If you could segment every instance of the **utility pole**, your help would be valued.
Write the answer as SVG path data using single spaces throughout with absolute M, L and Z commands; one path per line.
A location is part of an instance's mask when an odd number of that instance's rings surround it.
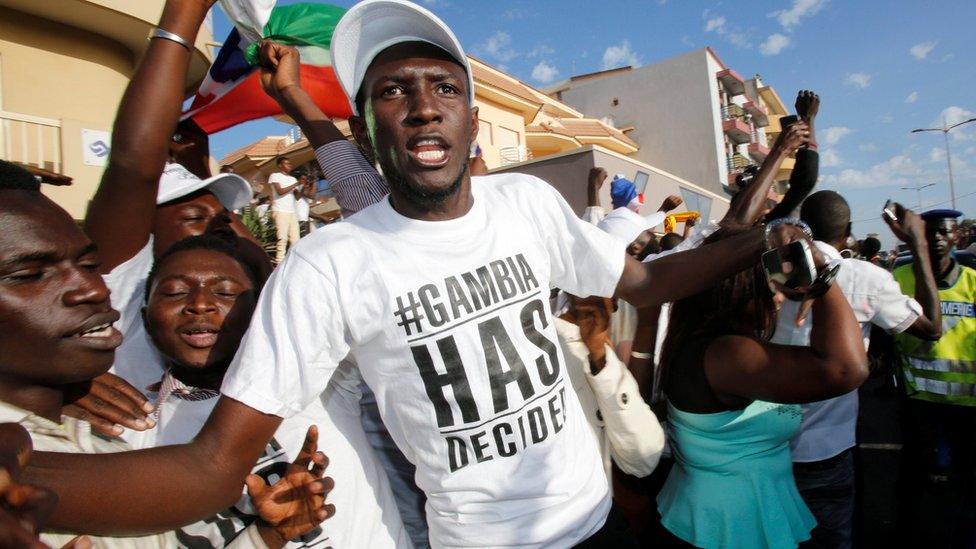
M 945 146 L 947 165 L 948 178 L 950 190 L 950 195 L 952 208 L 956 210 L 956 205 L 953 174 L 952 172 L 951 157 L 948 136 L 949 132 L 955 128 L 971 122 L 976 122 L 976 117 L 948 126 L 943 115 L 943 123 L 942 128 L 921 128 L 912 130 L 911 133 L 916 133 L 934 131 L 938 131 L 943 133 Z

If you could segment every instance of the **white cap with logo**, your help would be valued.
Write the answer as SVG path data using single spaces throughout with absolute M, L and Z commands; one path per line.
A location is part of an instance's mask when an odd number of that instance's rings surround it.
M 463 66 L 468 76 L 468 99 L 473 105 L 474 89 L 472 72 L 464 51 L 456 37 L 447 25 L 429 10 L 405 0 L 366 0 L 351 7 L 336 25 L 331 44 L 331 52 L 334 72 L 349 100 L 354 113 L 358 115 L 355 100 L 363 81 L 366 70 L 378 54 L 391 46 L 405 42 L 427 42 L 444 50 Z
M 178 163 L 167 163 L 160 178 L 157 196 L 157 204 L 163 204 L 204 189 L 214 194 L 218 201 L 229 211 L 235 211 L 248 204 L 252 198 L 253 192 L 249 183 L 237 174 L 219 174 L 204 180 L 195 175 Z

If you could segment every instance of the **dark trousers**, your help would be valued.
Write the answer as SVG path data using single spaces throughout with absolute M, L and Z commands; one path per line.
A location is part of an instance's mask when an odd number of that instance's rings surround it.
M 899 500 L 898 519 L 899 539 L 910 545 L 933 549 L 945 547 L 976 547 L 976 407 L 970 407 L 936 403 L 907 398 L 903 402 L 903 433 L 904 443 L 899 473 Z
M 601 529 L 575 547 L 579 549 L 603 549 L 607 548 L 622 549 L 637 549 L 639 546 L 636 539 L 630 530 L 628 524 L 616 507 L 612 506 L 606 521 Z
M 852 532 L 855 503 L 855 478 L 852 452 L 848 450 L 838 456 L 819 462 L 794 464 L 794 477 L 800 493 L 811 512 L 817 520 L 817 526 L 811 533 L 811 539 L 800 545 L 805 549 L 819 548 L 848 549 L 852 546 Z

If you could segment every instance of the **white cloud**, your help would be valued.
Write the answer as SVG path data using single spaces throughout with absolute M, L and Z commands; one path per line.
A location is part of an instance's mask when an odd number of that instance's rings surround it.
M 928 128 L 939 128 L 943 127 L 943 119 L 948 127 L 976 117 L 976 112 L 957 106 L 950 106 L 943 110 L 937 119 L 929 123 Z M 963 141 L 976 139 L 976 123 L 972 123 L 956 128 L 950 131 L 950 135 L 954 141 Z
M 506 62 L 511 60 L 518 56 L 518 52 L 511 48 L 511 36 L 507 33 L 503 31 L 497 31 L 484 42 L 476 47 L 476 50 L 480 52 L 485 56 L 501 62 Z
M 541 83 L 546 84 L 552 82 L 559 74 L 558 69 L 550 64 L 546 60 L 541 60 L 533 69 L 531 75 L 533 79 Z
M 860 152 L 876 152 L 880 150 L 880 148 L 877 144 L 873 143 L 865 143 L 858 146 Z
M 718 35 L 723 37 L 730 43 L 741 48 L 751 48 L 752 45 L 750 41 L 749 32 L 733 25 L 729 25 L 726 17 L 717 15 L 708 19 L 709 10 L 705 10 L 703 16 L 707 18 L 705 26 L 705 32 L 713 32 Z
M 865 170 L 846 169 L 836 174 L 825 175 L 822 179 L 824 185 L 839 189 L 852 188 L 866 188 L 893 185 L 906 186 L 912 184 L 925 172 L 906 155 L 896 155 L 883 162 L 876 164 Z
M 780 33 L 774 33 L 768 37 L 759 47 L 760 51 L 763 55 L 770 56 L 777 55 L 790 44 L 790 38 Z
M 962 107 L 956 106 L 950 106 L 942 111 L 938 120 L 932 123 L 932 127 L 941 126 L 943 118 L 948 126 L 952 125 L 976 117 L 976 113 Z
M 843 83 L 862 89 L 864 89 L 870 86 L 871 75 L 861 72 L 856 72 L 848 75 Z
M 847 127 L 829 127 L 820 131 L 820 141 L 822 141 L 825 146 L 829 147 L 835 145 L 844 137 L 855 131 Z
M 538 44 L 525 56 L 528 58 L 543 57 L 550 56 L 554 55 L 556 52 L 553 48 L 545 44 Z
M 935 148 L 935 147 L 930 150 L 929 155 L 929 162 L 940 162 L 944 161 L 946 156 L 944 148 Z
M 603 54 L 602 65 L 603 70 L 606 70 L 628 65 L 636 67 L 641 64 L 640 58 L 636 53 L 632 51 L 629 41 L 625 40 L 618 45 L 608 47 Z
M 894 118 L 892 114 L 890 113 L 886 113 L 879 118 L 880 123 L 889 124 L 893 122 L 894 122 Z
M 707 20 L 706 25 L 705 32 L 714 32 L 721 33 L 725 30 L 726 18 L 723 16 L 718 16 Z
M 920 94 L 916 91 L 912 91 L 907 97 L 906 96 L 905 103 L 913 103 L 918 100 L 919 95 Z
M 826 4 L 828 0 L 794 0 L 792 7 L 786 10 L 778 10 L 769 15 L 776 18 L 781 25 L 787 30 L 791 30 L 800 23 L 803 18 L 814 15 L 822 9 Z
M 833 149 L 828 148 L 821 150 L 819 157 L 819 164 L 821 168 L 828 168 L 840 166 L 843 162 L 837 152 Z
M 922 60 L 926 58 L 936 46 L 938 42 L 932 41 L 917 44 L 911 47 L 909 53 L 918 60 Z

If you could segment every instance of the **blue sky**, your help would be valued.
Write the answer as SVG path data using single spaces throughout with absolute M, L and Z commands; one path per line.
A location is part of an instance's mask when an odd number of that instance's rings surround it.
M 887 197 L 916 207 L 916 191 L 900 188 L 935 183 L 922 192 L 922 207 L 948 207 L 949 192 L 942 133 L 909 134 L 913 128 L 939 126 L 944 115 L 950 123 L 976 117 L 976 49 L 974 45 L 976 2 L 959 0 L 932 2 L 843 2 L 839 0 L 751 0 L 708 2 L 669 0 L 622 1 L 562 0 L 501 0 L 478 2 L 471 0 L 421 0 L 451 26 L 468 52 L 538 87 L 578 74 L 629 64 L 646 65 L 704 46 L 712 46 L 724 62 L 744 77 L 759 73 L 790 105 L 797 89 L 815 89 L 823 99 L 817 129 L 822 158 L 820 188 L 837 190 L 851 202 L 856 236 L 879 231 L 887 248 L 893 240 L 878 216 Z M 950 144 L 958 208 L 976 218 L 976 122 L 950 132 Z M 266 134 L 283 134 L 287 127 L 272 121 L 255 121 L 223 132 L 212 137 L 212 152 L 217 158 Z M 224 38 L 230 28 L 222 13 L 214 13 L 215 38 Z M 353 1 L 333 0 L 336 5 L 349 6 Z

